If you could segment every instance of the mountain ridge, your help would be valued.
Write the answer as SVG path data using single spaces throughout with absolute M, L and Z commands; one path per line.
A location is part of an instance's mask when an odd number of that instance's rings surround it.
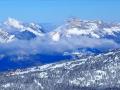
M 25 66 L 32 66 L 37 65 L 43 63 L 49 63 L 56 62 L 62 60 L 71 60 L 89 56 L 93 55 L 97 55 L 104 52 L 108 51 L 110 49 L 115 49 L 120 47 L 119 43 L 120 31 L 119 33 L 120 28 L 120 24 L 118 23 L 104 23 L 103 21 L 87 20 L 81 20 L 74 18 L 71 19 L 59 26 L 55 29 L 51 31 L 45 32 L 45 31 L 41 24 L 33 23 L 25 23 L 12 18 L 8 18 L 8 20 L 7 20 L 0 25 L 1 30 L 0 33 L 0 39 L 2 42 L 0 45 L 1 50 L 0 53 L 0 65 L 2 65 L 1 70 L 7 70 L 11 67 L 12 69 L 16 67 L 21 68 Z M 104 28 L 108 28 L 107 30 L 103 30 Z
M 81 59 L 72 61 L 66 61 L 59 63 L 48 64 L 46 65 L 35 67 L 22 70 L 18 70 L 10 72 L 5 72 L 0 74 L 1 79 L 0 80 L 0 88 L 4 90 L 14 89 L 27 90 L 32 90 L 34 87 L 34 90 L 56 90 L 64 90 L 68 89 L 73 90 L 80 90 L 78 89 L 85 90 L 89 90 L 93 89 L 94 90 L 98 90 L 102 89 L 103 90 L 110 89 L 119 90 L 120 87 L 119 76 L 120 71 L 119 73 L 120 67 L 119 69 L 120 63 L 120 56 L 119 58 L 120 53 L 120 49 L 115 49 L 117 50 L 113 50 L 106 53 L 100 54 L 96 56 L 89 57 L 85 59 Z M 27 85 L 32 86 L 28 88 Z M 29 79 L 29 83 L 28 85 L 28 81 Z M 46 85 L 47 83 L 47 87 Z

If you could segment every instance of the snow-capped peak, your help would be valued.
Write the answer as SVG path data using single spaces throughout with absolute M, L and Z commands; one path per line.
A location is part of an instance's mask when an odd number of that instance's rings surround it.
M 23 27 L 23 25 L 17 20 L 13 18 L 8 18 L 7 21 L 4 22 L 5 25 L 11 26 L 18 29 L 22 29 Z
M 100 37 L 96 32 L 96 30 L 100 29 L 99 28 L 99 24 L 102 24 L 100 22 L 94 21 L 84 21 L 74 18 L 76 19 L 72 18 L 74 19 L 70 19 L 64 24 L 55 29 L 51 34 L 53 41 L 59 41 L 60 40 L 60 36 L 68 37 L 75 36 L 82 36 L 80 35 L 85 36 L 83 35 L 88 36 L 95 38 L 100 38 Z
M 86 36 L 92 38 L 103 38 L 110 35 L 114 36 L 118 35 L 115 33 L 120 33 L 120 25 L 118 24 L 112 24 L 112 25 L 108 23 L 104 23 L 103 21 L 97 20 L 99 21 L 95 20 L 82 20 L 74 18 L 67 20 L 67 22 L 55 29 L 51 34 L 53 41 L 59 41 L 61 37 L 65 37 L 80 36 Z M 56 37 L 57 39 L 59 35 L 59 39 L 56 40 Z
M 10 34 L 1 29 L 0 30 L 0 43 L 7 43 L 12 41 L 16 38 L 15 37 L 14 35 L 10 35 Z
M 41 31 L 42 30 L 42 27 L 39 25 L 34 23 L 23 23 L 13 18 L 9 18 L 3 23 L 5 26 L 6 31 L 10 31 L 11 30 L 11 32 L 13 33 L 13 32 L 24 33 L 24 32 L 28 32 L 29 35 L 31 34 L 35 36 L 43 36 L 43 32 Z M 11 29 L 9 30 L 9 29 Z M 12 31 L 14 31 L 12 32 Z

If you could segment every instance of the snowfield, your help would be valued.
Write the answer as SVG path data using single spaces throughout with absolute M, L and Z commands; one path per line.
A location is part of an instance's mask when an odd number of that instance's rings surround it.
M 3 90 L 45 90 L 92 90 L 110 90 L 108 89 L 115 90 L 119 90 L 120 88 L 120 50 L 118 49 L 119 50 L 114 50 L 109 52 L 105 54 L 101 54 L 96 56 L 89 57 L 85 59 L 76 60 L 72 61 L 67 61 L 49 64 L 41 66 L 25 69 L 24 70 L 20 69 L 15 71 L 7 72 L 0 73 L 0 89 Z

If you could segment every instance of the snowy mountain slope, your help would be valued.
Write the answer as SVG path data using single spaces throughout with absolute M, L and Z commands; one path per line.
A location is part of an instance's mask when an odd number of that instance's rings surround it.
M 15 37 L 14 35 L 10 35 L 10 34 L 1 29 L 0 30 L 0 43 L 7 43 L 12 41 L 16 38 Z
M 109 23 L 105 23 L 101 21 L 96 21 L 92 20 L 94 21 L 90 20 L 92 21 L 88 20 L 80 20 L 76 18 L 72 18 L 70 19 L 64 24 L 55 29 L 54 31 L 50 33 L 51 37 L 53 41 L 59 41 L 60 39 L 67 38 L 73 38 L 75 35 L 75 37 L 78 36 L 86 36 L 92 38 L 103 38 L 114 37 L 110 39 L 112 39 L 117 37 L 118 35 L 119 37 L 120 31 L 120 27 L 119 23 L 113 24 Z
M 9 18 L 1 24 L 1 28 L 2 28 L 7 32 L 11 34 L 14 34 L 16 38 L 17 37 L 19 39 L 27 39 L 25 40 L 29 39 L 33 39 L 32 38 L 44 36 L 44 30 L 41 29 L 43 28 L 39 25 L 34 23 L 23 23 L 13 18 Z M 23 37 L 24 36 L 24 38 L 20 38 Z
M 25 28 L 24 27 L 21 22 L 20 22 L 17 20 L 13 18 L 9 18 L 3 23 L 6 25 L 10 26 L 14 28 L 21 29 Z
M 73 38 L 74 39 L 74 37 L 77 37 L 80 38 L 80 36 L 85 36 L 90 38 L 96 38 L 97 39 L 105 38 L 106 39 L 107 38 L 107 39 L 111 39 L 117 42 L 120 42 L 119 35 L 120 35 L 120 24 L 119 23 L 105 23 L 101 21 L 98 21 L 97 20 L 95 21 L 95 20 L 80 20 L 76 18 L 72 18 L 67 20 L 66 23 L 60 26 L 54 30 L 49 31 L 49 33 L 45 33 L 45 32 L 41 24 L 41 26 L 35 23 L 24 23 L 17 20 L 13 18 L 9 18 L 1 24 L 0 24 L 1 29 L 3 29 L 5 32 L 15 35 L 15 37 L 17 37 L 18 39 L 24 39 L 25 38 L 26 40 L 29 38 L 30 39 L 33 37 L 34 39 L 35 37 L 40 37 L 43 36 L 44 37 L 45 36 L 46 37 L 46 35 L 49 36 L 49 38 L 51 38 L 53 41 L 58 41 L 62 39 L 63 40 L 63 39 L 66 39 L 66 38 L 69 39 L 69 38 Z M 20 38 L 24 36 L 24 38 Z M 27 37 L 25 38 L 25 36 Z M 26 34 L 26 35 L 23 35 Z M 44 26 L 44 25 L 43 25 Z M 48 38 L 48 37 L 47 37 Z M 27 38 L 27 39 L 26 38 Z
M 8 18 L 8 20 L 3 23 L 6 25 L 20 30 L 20 32 L 24 31 L 28 31 L 34 33 L 36 35 L 41 35 L 42 31 L 39 31 L 43 28 L 42 27 L 34 23 L 29 23 L 31 24 L 26 25 L 23 23 L 13 18 Z
M 3 90 L 19 89 L 20 90 L 60 90 L 119 90 L 120 88 L 120 51 L 118 48 L 117 50 L 109 51 L 108 53 L 102 54 L 96 56 L 92 56 L 85 59 L 83 59 L 72 61 L 65 61 L 57 63 L 49 64 L 37 67 L 30 68 L 22 70 L 18 70 L 9 72 L 0 73 L 0 89 Z

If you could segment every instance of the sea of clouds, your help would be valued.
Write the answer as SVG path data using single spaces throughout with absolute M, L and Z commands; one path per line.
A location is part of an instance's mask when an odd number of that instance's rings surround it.
M 81 36 L 81 37 L 78 38 L 78 37 L 71 38 L 67 39 L 68 38 L 60 39 L 62 40 L 56 42 L 47 37 L 36 38 L 31 40 L 19 40 L 17 39 L 12 42 L 3 44 L 0 44 L 0 51 L 1 49 L 0 53 L 11 54 L 48 54 L 63 53 L 67 51 L 73 50 L 74 51 L 78 49 L 79 48 L 97 48 L 102 50 L 102 49 L 106 50 L 110 49 L 119 48 L 120 45 L 114 41 L 113 40 L 105 39 L 100 39 L 85 37 Z

